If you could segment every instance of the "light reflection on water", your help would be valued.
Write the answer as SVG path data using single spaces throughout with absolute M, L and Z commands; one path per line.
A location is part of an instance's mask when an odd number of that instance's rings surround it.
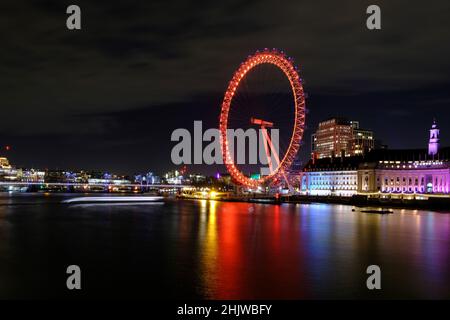
M 65 289 L 65 265 L 78 264 L 82 267 L 85 284 L 83 294 L 90 297 L 195 298 L 220 299 L 257 299 L 400 298 L 450 298 L 449 286 L 450 282 L 450 214 L 401 209 L 388 216 L 352 211 L 352 207 L 343 205 L 309 204 L 287 204 L 279 205 L 205 201 L 170 201 L 161 205 L 61 205 L 51 196 L 44 199 L 31 197 L 0 199 L 0 297 L 70 297 Z M 366 267 L 372 264 L 380 265 L 382 272 L 382 290 L 375 292 L 366 290 Z
M 207 232 L 199 234 L 199 249 L 203 254 L 201 278 L 208 298 L 228 299 L 239 298 L 386 298 L 449 298 L 449 215 L 436 213 L 400 210 L 393 215 L 381 215 L 353 212 L 349 206 L 316 204 L 308 205 L 283 205 L 279 206 L 259 205 L 253 214 L 247 211 L 252 204 L 220 203 L 211 201 L 208 211 L 202 211 L 207 218 L 200 221 Z M 382 270 L 383 292 L 368 292 L 365 286 L 366 267 L 371 264 L 379 264 Z M 201 204 L 203 210 L 208 208 L 207 204 Z

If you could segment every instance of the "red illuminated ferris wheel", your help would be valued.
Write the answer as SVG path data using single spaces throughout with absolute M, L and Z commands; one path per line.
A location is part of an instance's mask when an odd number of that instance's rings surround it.
M 222 104 L 220 119 L 220 128 L 222 155 L 227 169 L 234 181 L 243 186 L 254 188 L 286 179 L 286 172 L 290 167 L 296 155 L 299 150 L 304 131 L 305 121 L 305 97 L 301 80 L 292 60 L 283 53 L 275 49 L 271 50 L 266 49 L 262 51 L 258 51 L 246 59 L 235 72 L 227 88 Z M 286 133 L 286 147 L 277 154 L 273 147 L 267 128 L 273 127 L 275 122 L 271 119 L 258 117 L 259 103 L 245 115 L 246 121 L 251 125 L 259 127 L 265 140 L 265 146 L 268 158 L 270 153 L 274 155 L 274 164 L 269 161 L 270 173 L 255 179 L 248 176 L 236 165 L 227 135 L 227 131 L 232 121 L 231 113 L 242 107 L 236 103 L 238 92 L 242 91 L 247 78 L 259 68 L 265 65 L 270 65 L 280 71 L 285 83 L 291 101 L 283 104 L 287 109 L 288 115 L 281 118 L 288 118 L 289 123 L 280 127 Z M 280 114 L 279 110 L 275 111 Z

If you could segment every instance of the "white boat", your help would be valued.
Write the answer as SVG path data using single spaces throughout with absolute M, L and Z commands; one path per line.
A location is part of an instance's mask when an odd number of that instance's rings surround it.
M 125 203 L 125 202 L 129 203 L 133 203 L 137 202 L 141 203 L 146 202 L 162 202 L 164 198 L 161 196 L 103 196 L 101 197 L 77 197 L 68 199 L 61 201 L 64 203 L 119 203 L 117 202 Z

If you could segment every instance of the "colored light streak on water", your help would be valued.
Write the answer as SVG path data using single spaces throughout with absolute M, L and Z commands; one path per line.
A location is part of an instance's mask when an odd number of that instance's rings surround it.
M 314 204 L 306 206 L 284 205 L 278 206 L 220 202 L 219 205 L 210 206 L 203 246 L 202 265 L 202 277 L 206 297 L 216 299 L 262 299 L 275 297 L 279 299 L 292 297 L 301 298 L 315 298 L 348 297 L 350 292 L 357 296 L 366 297 L 369 293 L 364 285 L 367 278 L 366 267 L 373 264 L 381 266 L 384 279 L 391 279 L 382 285 L 392 293 L 405 291 L 403 287 L 412 287 L 407 281 L 415 277 L 431 278 L 430 283 L 421 285 L 438 296 L 445 296 L 446 292 L 439 292 L 431 287 L 444 280 L 449 271 L 444 269 L 449 265 L 448 239 L 449 217 L 443 225 L 436 225 L 431 213 L 397 212 L 393 215 L 370 214 L 351 211 L 351 207 Z M 435 244 L 436 231 L 443 238 L 443 243 Z M 419 286 L 411 288 L 411 295 L 416 295 L 421 290 Z M 410 215 L 409 223 L 405 224 L 405 215 Z M 253 206 L 258 210 L 248 210 Z
M 309 289 L 304 277 L 305 267 L 305 261 L 301 242 L 296 241 L 297 235 L 299 231 L 298 217 L 295 211 L 295 206 L 287 205 L 267 205 L 264 214 L 272 217 L 266 221 L 265 229 L 261 231 L 267 234 L 272 234 L 270 238 L 264 237 L 266 240 L 265 246 L 268 250 L 264 253 L 266 256 L 266 262 L 264 265 L 264 274 L 277 274 L 277 279 L 274 281 L 268 277 L 263 283 L 264 291 L 272 291 L 277 297 L 289 299 L 289 296 L 295 295 L 300 299 L 306 296 Z M 268 298 L 268 296 L 262 296 L 262 298 Z
M 299 227 L 295 223 L 295 214 L 289 218 L 291 206 L 276 206 L 270 205 L 258 206 L 258 212 L 248 211 L 254 204 L 234 203 L 220 203 L 220 210 L 216 211 L 216 205 L 210 207 L 209 217 L 203 242 L 201 265 L 206 274 L 202 275 L 202 280 L 208 289 L 206 295 L 211 298 L 218 299 L 262 299 L 274 296 L 281 298 L 287 298 L 294 295 L 299 298 L 305 296 L 308 289 L 302 273 L 305 264 L 298 255 L 299 246 L 295 239 Z M 292 219 L 286 222 L 282 223 L 282 219 Z
M 329 252 L 328 248 L 324 243 L 329 242 L 328 238 L 330 235 L 330 225 L 326 218 L 326 212 L 327 207 L 320 204 L 312 204 L 307 207 L 299 207 L 302 229 L 301 235 L 303 242 L 302 242 L 306 257 L 306 261 L 309 278 L 314 279 L 312 290 L 313 294 L 317 294 L 317 288 L 320 287 L 330 281 L 331 279 L 327 278 L 322 271 L 325 266 L 330 264 L 328 257 Z M 314 215 L 310 213 L 314 211 Z
M 246 258 L 245 253 L 245 240 L 239 232 L 239 213 L 243 211 L 246 205 L 241 203 L 223 203 L 218 219 L 218 262 L 216 271 L 217 275 L 217 290 L 215 299 L 232 299 L 245 293 L 245 289 L 242 285 L 246 282 L 240 277 L 245 277 Z
M 434 217 L 440 213 L 425 212 L 416 215 L 419 222 L 418 227 L 419 227 L 418 234 L 422 235 L 417 238 L 418 250 L 424 254 L 420 257 L 415 254 L 416 263 L 421 266 L 426 270 L 428 277 L 426 284 L 430 289 L 439 288 L 439 283 L 445 280 L 446 269 L 450 264 L 450 251 L 448 245 L 445 241 L 449 234 L 450 218 L 447 214 L 441 217 L 439 225 Z M 436 242 L 431 240 L 437 237 L 440 241 Z M 447 293 L 446 292 L 442 290 L 438 295 Z M 446 279 L 448 283 L 450 279 Z
M 201 223 L 204 227 L 204 233 L 200 234 L 199 238 L 200 246 L 202 249 L 200 253 L 201 257 L 200 266 L 201 271 L 200 276 L 205 290 L 204 294 L 206 298 L 211 299 L 215 297 L 217 284 L 217 257 L 218 253 L 217 248 L 217 234 L 216 215 L 217 201 L 209 201 L 209 209 L 207 213 L 205 213 L 205 219 Z
M 403 297 L 417 297 L 418 292 L 422 291 L 422 298 L 429 298 L 444 296 L 447 292 L 442 291 L 442 282 L 448 283 L 449 279 L 445 279 L 449 263 L 448 236 L 448 223 L 443 223 L 449 216 L 436 213 L 402 209 L 395 210 L 393 215 L 363 214 L 357 212 L 349 213 L 357 222 L 353 231 L 349 229 L 346 237 L 354 237 L 354 244 L 349 247 L 353 253 L 353 257 L 348 256 L 348 261 L 353 261 L 354 266 L 347 266 L 346 270 L 355 270 L 353 274 L 360 275 L 357 282 L 350 277 L 350 285 L 356 287 L 352 282 L 357 283 L 364 280 L 363 275 L 365 271 L 362 267 L 374 264 L 379 265 L 382 271 L 383 289 L 392 294 L 403 292 Z M 436 215 L 441 215 L 439 220 L 442 224 L 438 225 L 434 222 Z M 413 285 L 411 285 L 411 279 L 416 279 Z M 346 248 L 343 242 L 339 247 Z M 336 270 L 337 274 L 340 269 L 338 264 Z M 435 242 L 438 237 L 443 241 Z M 425 292 L 433 293 L 433 297 Z M 406 292 L 404 288 L 410 288 Z M 440 292 L 435 288 L 441 288 Z
M 334 291 L 336 287 L 345 287 L 351 274 L 353 278 L 359 277 L 364 274 L 352 263 L 355 258 L 357 248 L 355 248 L 356 240 L 354 233 L 355 231 L 351 224 L 345 223 L 346 214 L 352 214 L 348 206 L 345 214 L 345 209 L 335 206 L 335 211 L 331 212 L 330 207 L 323 204 L 312 204 L 307 206 L 298 206 L 297 208 L 302 229 L 297 236 L 298 240 L 304 252 L 305 268 L 305 276 L 308 280 L 308 297 L 322 297 L 339 296 L 339 292 Z M 336 223 L 341 219 L 344 223 Z M 339 270 L 345 270 L 345 275 Z M 363 255 L 359 258 L 364 259 Z

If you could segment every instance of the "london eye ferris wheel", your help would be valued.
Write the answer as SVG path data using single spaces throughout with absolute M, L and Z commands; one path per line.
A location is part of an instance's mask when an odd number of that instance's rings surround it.
M 281 51 L 265 49 L 247 57 L 235 72 L 229 83 L 223 99 L 220 116 L 220 128 L 222 156 L 227 169 L 234 181 L 238 184 L 252 189 L 269 184 L 275 184 L 283 180 L 287 181 L 286 174 L 300 148 L 305 126 L 305 96 L 301 79 L 292 59 L 288 57 Z M 238 129 L 256 128 L 261 132 L 269 171 L 264 175 L 251 176 L 250 173 L 260 169 L 254 165 L 242 165 L 237 163 L 233 145 L 227 136 L 228 129 Z M 274 145 L 269 132 L 274 129 L 278 129 L 279 135 L 278 145 Z

